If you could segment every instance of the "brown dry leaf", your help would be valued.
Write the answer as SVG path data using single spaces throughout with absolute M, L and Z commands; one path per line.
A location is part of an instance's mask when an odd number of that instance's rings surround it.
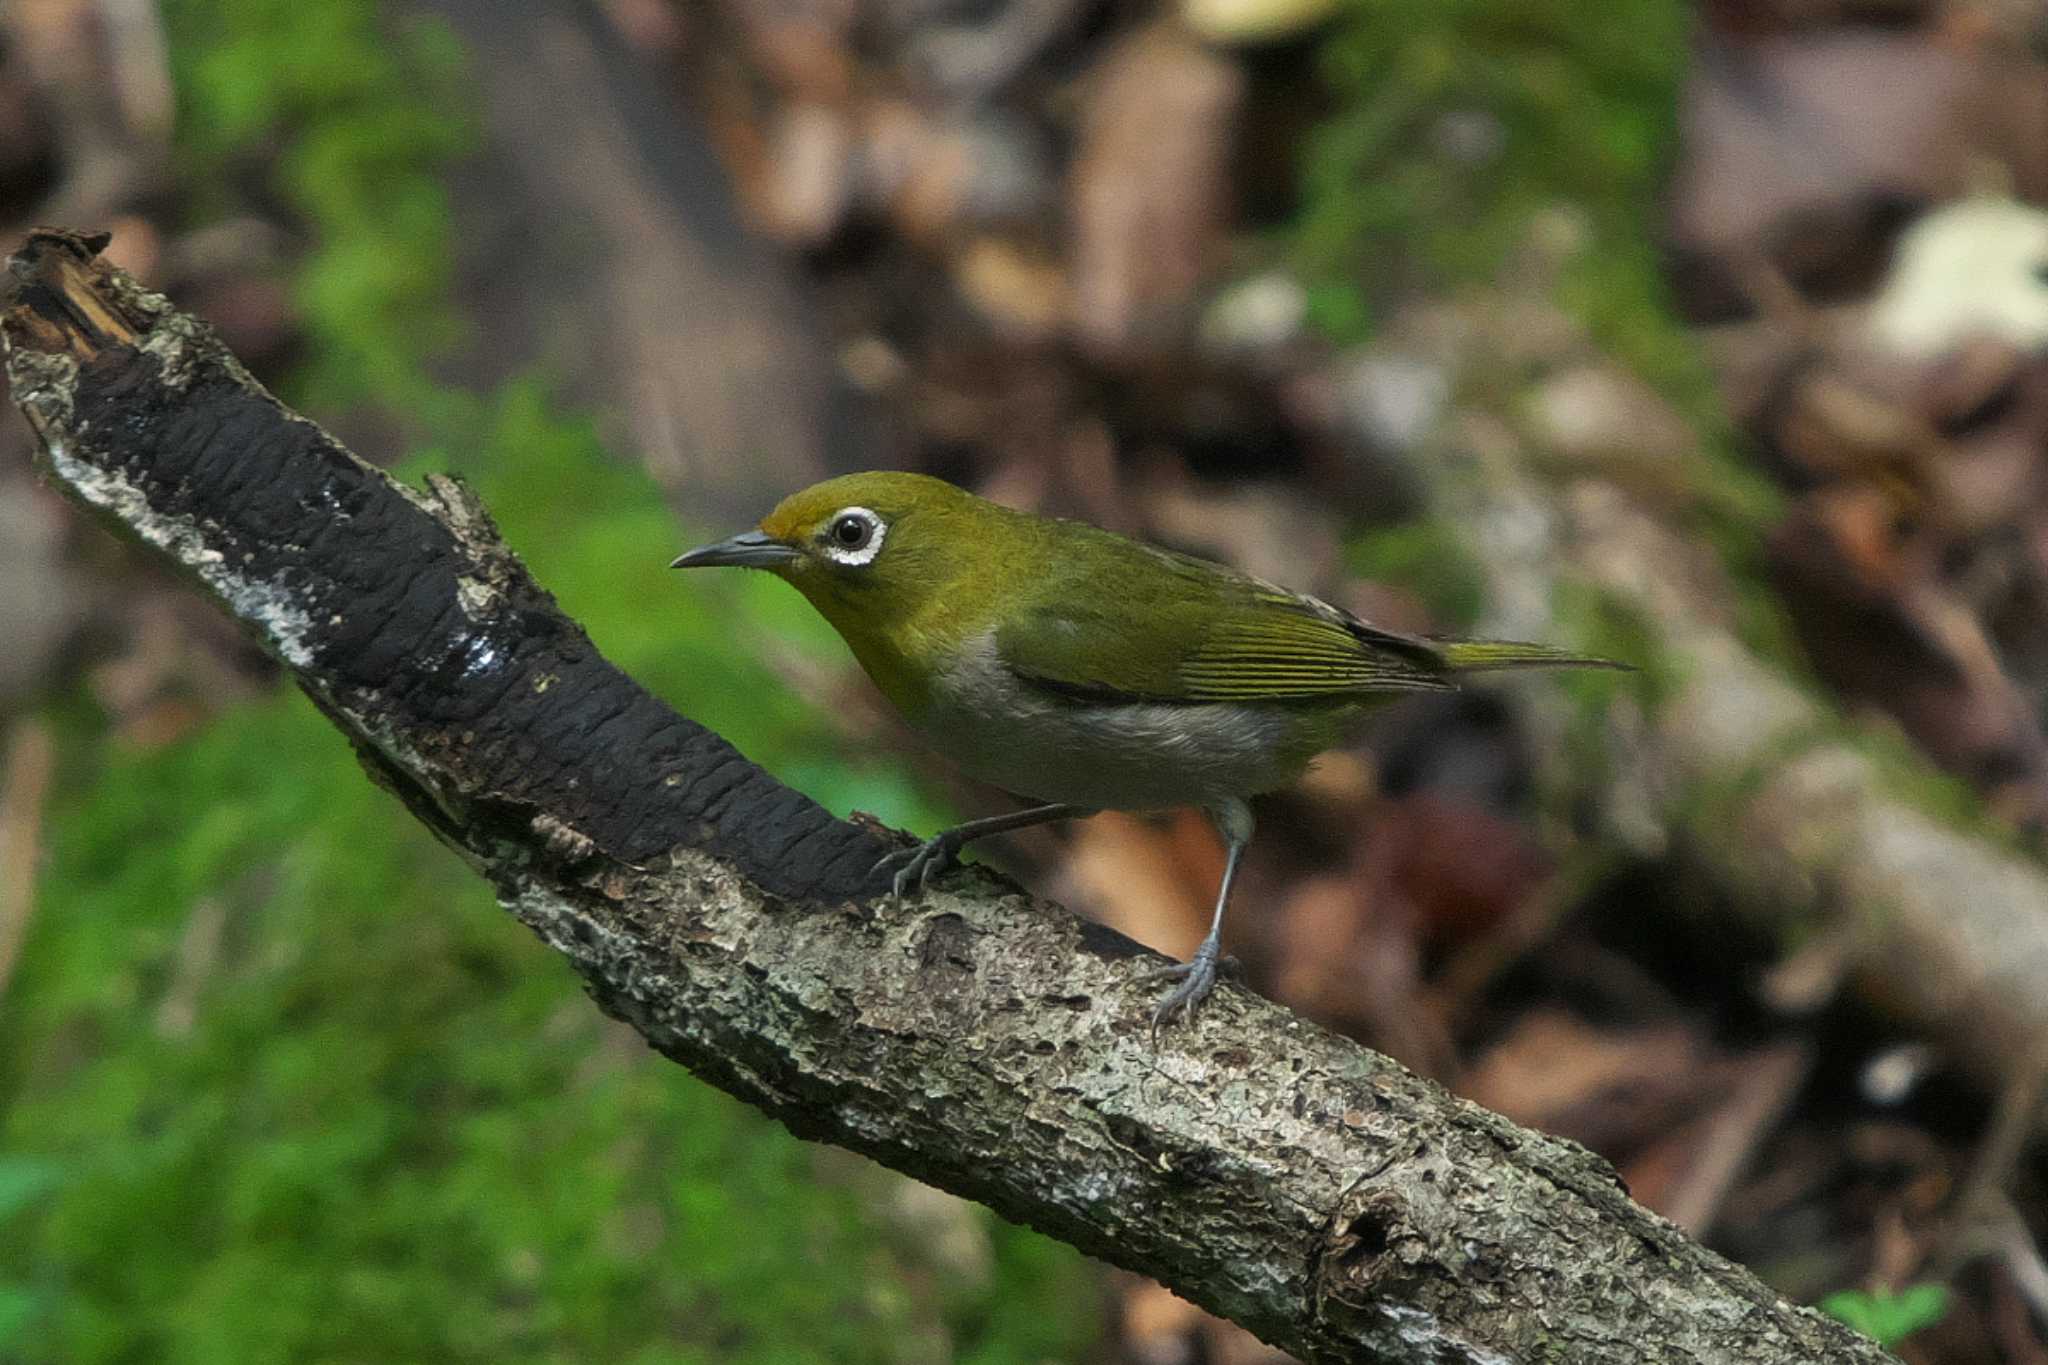
M 1191 954 L 1206 932 L 1223 868 L 1223 849 L 1208 821 L 1196 810 L 1179 810 L 1156 822 L 1113 810 L 1076 823 L 1065 871 L 1080 897 L 1098 908 L 1098 919 L 1126 936 L 1182 961 Z M 1226 919 L 1226 946 L 1232 934 L 1233 922 Z
M 1221 249 L 1230 218 L 1230 156 L 1245 80 L 1237 65 L 1170 27 L 1155 27 L 1125 41 L 1106 58 L 1086 97 L 1070 184 L 1076 326 L 1083 343 L 1102 354 L 1124 355 L 1145 335 L 1177 320 Z
M 1324 874 L 1297 883 L 1266 927 L 1272 962 L 1270 994 L 1334 1028 L 1366 1039 L 1423 1075 L 1449 1076 L 1456 1061 L 1448 1034 L 1420 996 L 1421 962 L 1411 907 L 1375 897 L 1369 886 L 1358 878 Z
M 1940 441 L 1931 425 L 1891 395 L 1910 379 L 1900 372 L 1851 376 L 1834 367 L 1815 368 L 1803 376 L 1777 406 L 1768 432 L 1777 451 L 1804 476 L 1824 478 L 1902 474 L 1923 462 Z
M 2009 526 L 2023 515 L 2022 510 L 2048 502 L 2048 486 L 2044 486 L 2041 453 L 2048 445 L 2048 359 L 2024 357 L 2002 343 L 1985 341 L 1961 348 L 1932 369 L 1924 380 L 1920 406 L 1947 438 L 1938 456 L 1921 474 L 1941 530 L 1960 537 Z
M 1297 782 L 1295 790 L 1317 807 L 1349 818 L 1352 823 L 1362 822 L 1378 789 L 1377 769 L 1368 757 L 1348 749 L 1336 749 L 1319 756 Z M 1397 609 L 1378 616 L 1363 616 L 1368 620 L 1385 623 L 1391 616 L 1398 620 L 1411 603 L 1399 602 Z M 1418 606 L 1414 611 L 1418 620 L 1423 618 Z
M 1703 28 L 1683 107 L 1687 151 L 1674 182 L 1670 220 L 1680 293 L 1698 318 L 1725 318 L 1823 296 L 1844 297 L 1875 281 L 1889 264 L 1892 235 L 1907 211 L 1992 186 L 2029 200 L 2048 190 L 2048 70 L 1990 25 L 1884 32 L 1857 27 L 1794 34 L 1711 22 Z
M 1947 200 L 1967 187 L 1974 144 L 1968 93 L 1977 74 L 1970 59 L 1918 35 L 1853 29 L 1755 39 L 1705 35 L 1681 106 L 1686 150 L 1671 191 L 1670 233 L 1680 256 L 1679 287 L 1695 316 L 1723 317 L 1750 311 L 1755 263 L 1769 261 L 1794 283 L 1825 292 L 1872 279 L 1882 269 L 1896 205 Z
M 785 244 L 812 248 L 827 241 L 841 225 L 853 198 L 853 134 L 845 115 L 831 106 L 817 101 L 800 101 L 781 109 L 768 143 L 765 175 L 758 187 L 758 211 L 765 229 Z
M 1728 1082 L 1720 1057 L 1694 1029 L 1677 1023 L 1624 1032 L 1598 1028 L 1555 1007 L 1538 1007 L 1521 1016 L 1509 1033 L 1478 1058 L 1458 1087 L 1463 1095 L 1522 1123 L 1572 1138 L 1614 1159 L 1624 1158 L 1664 1131 L 1717 1102 Z
M 1137 1365 L 1284 1365 L 1293 1358 L 1264 1344 L 1240 1326 L 1212 1316 L 1158 1284 L 1135 1276 L 1118 1276 L 1123 1281 L 1121 1343 L 1128 1358 Z
M 1203 1311 L 1156 1282 L 1132 1278 L 1122 1298 L 1122 1333 L 1125 1349 L 1143 1365 L 1179 1365 L 1195 1360 L 1194 1338 L 1198 1332 Z
M 859 0 L 722 0 L 721 8 L 746 41 L 748 54 L 755 66 L 787 97 L 832 102 L 844 100 L 854 85 L 856 74 L 852 30 L 859 16 Z
M 1773 575 L 1816 668 L 1847 698 L 1887 711 L 1940 765 L 1976 781 L 2012 819 L 2029 828 L 2048 821 L 2048 740 L 2031 699 L 2048 687 L 2048 563 L 2035 551 L 2033 527 L 2048 509 L 2040 453 L 2048 443 L 2048 361 L 2033 358 L 2033 339 L 2048 322 L 2033 274 L 2048 219 L 2010 200 L 1992 197 L 1957 203 L 1915 224 L 1876 304 L 1825 329 L 1765 321 L 1741 348 L 1721 347 L 1738 402 L 1783 463 L 1782 477 L 1807 490 L 1769 540 Z M 1908 335 L 1928 340 L 1919 350 L 1899 340 Z
M 1262 1342 L 1248 1330 L 1224 1319 L 1209 1317 L 1202 1323 L 1207 1365 L 1288 1365 L 1292 1357 Z
M 2000 652 L 1969 605 L 1935 575 L 1934 546 L 1902 539 L 1886 497 L 1846 484 L 1803 500 L 1769 540 L 1771 567 L 1794 625 L 1817 670 L 1845 697 L 1889 712 L 1938 764 L 1983 786 L 2006 817 L 2028 828 L 2048 822 L 2048 738 L 2029 699 L 2004 672 Z
M 1844 482 L 1823 487 L 1802 503 L 1807 533 L 1833 551 L 1832 564 L 1841 572 L 1844 589 L 1877 603 L 1892 600 L 1928 571 L 1922 544 L 1911 535 L 1905 519 L 1909 514 L 1906 498 L 1896 485 L 1889 488 L 1872 483 Z M 1802 524 L 1796 519 L 1786 525 Z
M 1993 414 L 2008 409 L 2029 367 L 2026 351 L 2008 340 L 1976 335 L 1937 358 L 1922 376 L 1917 407 L 1942 430 L 1951 434 L 1976 427 Z
M 1372 1025 L 1369 1001 L 1391 994 L 1404 998 L 1412 995 L 1418 970 L 1412 935 L 1390 928 L 1374 915 L 1370 895 L 1353 879 L 1326 874 L 1303 879 L 1292 888 L 1272 922 L 1269 938 L 1275 950 L 1270 980 L 1274 997 L 1341 1028 Z M 1370 952 L 1373 947 L 1393 947 L 1393 951 Z
M 1068 312 L 1068 284 L 1059 263 L 1048 254 L 1029 244 L 995 236 L 977 236 L 956 258 L 953 269 L 955 281 L 963 297 L 1003 336 L 1021 342 L 1050 340 L 1065 323 Z
M 1362 861 L 1375 885 L 1414 909 L 1418 934 L 1424 943 L 1468 941 L 1485 934 L 1543 888 L 1555 870 L 1553 861 L 1526 827 L 1476 802 L 1440 792 L 1421 791 L 1379 804 L 1366 835 Z
M 1711 1229 L 1727 1197 L 1757 1149 L 1781 1121 L 1810 1071 L 1814 1053 L 1807 1044 L 1794 1042 L 1768 1047 L 1728 1063 L 1728 1093 L 1724 1102 L 1658 1140 L 1631 1162 L 1624 1175 L 1636 1200 L 1672 1219 L 1695 1237 L 1704 1237 Z

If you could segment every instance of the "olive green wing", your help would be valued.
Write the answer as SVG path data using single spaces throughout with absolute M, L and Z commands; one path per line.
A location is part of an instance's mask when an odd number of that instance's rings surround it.
M 1376 629 L 1320 602 L 1210 564 L 1099 533 L 1021 593 L 995 634 L 998 657 L 1015 676 L 1040 688 L 1080 699 L 1180 702 L 1314 701 L 1381 692 L 1442 689 L 1452 685 L 1448 665 L 1431 642 Z

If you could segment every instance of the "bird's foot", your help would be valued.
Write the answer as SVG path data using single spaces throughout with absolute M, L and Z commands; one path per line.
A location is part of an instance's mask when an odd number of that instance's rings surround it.
M 1221 975 L 1238 975 L 1239 964 L 1235 958 L 1221 956 L 1219 946 L 1213 941 L 1205 940 L 1188 963 L 1167 966 L 1149 974 L 1150 980 L 1176 980 L 1180 983 L 1157 1004 L 1152 1016 L 1152 1027 L 1155 1037 L 1159 1027 L 1178 1017 L 1191 1020 L 1195 1011 L 1213 990 Z
M 955 863 L 963 842 L 950 830 L 941 832 L 917 845 L 893 850 L 880 858 L 870 871 L 870 875 L 894 868 L 892 887 L 894 894 L 900 897 L 907 895 L 913 888 L 921 890 Z

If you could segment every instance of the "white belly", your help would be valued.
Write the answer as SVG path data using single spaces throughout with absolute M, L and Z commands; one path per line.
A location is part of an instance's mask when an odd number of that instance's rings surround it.
M 1094 704 L 1047 696 L 1016 681 L 986 647 L 969 651 L 941 679 L 937 699 L 915 723 L 932 743 L 971 775 L 1023 797 L 1107 809 L 1152 809 L 1196 805 L 1273 790 L 1296 777 L 1312 754 L 1302 749 L 1299 720 L 1278 708 L 1228 704 Z

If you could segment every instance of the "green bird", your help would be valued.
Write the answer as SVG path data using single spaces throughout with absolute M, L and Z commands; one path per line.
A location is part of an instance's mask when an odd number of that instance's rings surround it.
M 1617 666 L 1537 644 L 1424 638 L 1378 628 L 1335 606 L 1216 564 L 1078 523 L 1017 512 L 926 475 L 872 471 L 830 479 L 789 496 L 754 529 L 681 555 L 672 567 L 739 566 L 768 570 L 797 588 L 839 633 L 872 680 L 918 732 L 969 774 L 1041 805 L 964 823 L 883 858 L 898 896 L 925 886 L 973 839 L 1109 809 L 1143 811 L 1198 805 L 1212 818 L 1228 850 L 1211 926 L 1193 958 L 1159 974 L 1179 982 L 1156 1006 L 1154 1025 L 1192 1012 L 1215 987 L 1222 922 L 1241 855 L 1255 828 L 1248 798 L 1289 785 L 1376 703 L 1396 693 L 1452 689 L 1462 673 L 1533 666 Z

